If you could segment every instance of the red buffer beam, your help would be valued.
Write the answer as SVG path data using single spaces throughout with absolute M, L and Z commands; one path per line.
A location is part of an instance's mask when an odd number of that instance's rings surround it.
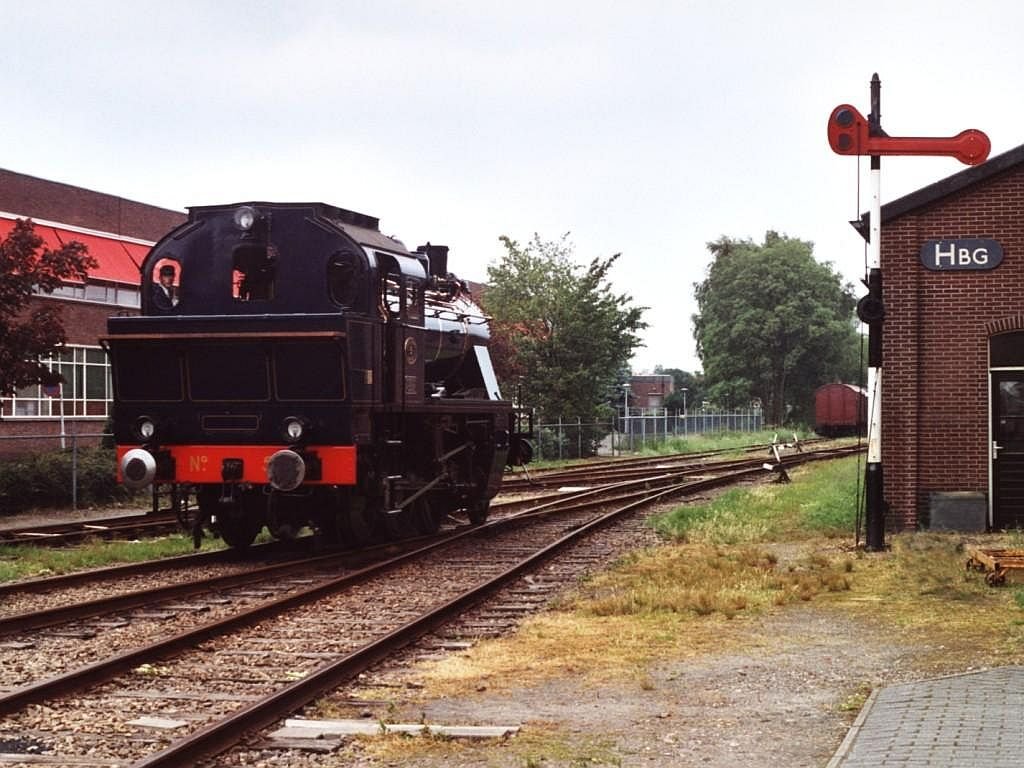
M 905 137 L 871 136 L 869 121 L 853 106 L 844 104 L 835 108 L 830 116 L 828 124 L 828 136 L 831 147 L 835 153 L 843 155 L 894 155 L 951 156 L 968 165 L 978 165 L 986 160 L 991 148 L 990 140 L 984 132 L 971 128 L 951 137 Z

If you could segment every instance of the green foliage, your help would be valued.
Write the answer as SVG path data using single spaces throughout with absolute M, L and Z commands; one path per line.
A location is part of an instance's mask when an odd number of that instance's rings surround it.
M 66 507 L 72 503 L 72 472 L 73 456 L 69 450 L 28 454 L 0 462 L 0 516 L 33 508 Z M 78 503 L 83 506 L 123 501 L 129 497 L 127 491 L 115 481 L 115 455 L 113 451 L 99 448 L 79 448 L 77 461 Z
M 841 536 L 852 535 L 856 508 L 858 471 L 857 457 L 805 465 L 792 472 L 793 483 L 762 486 L 752 489 L 729 489 L 708 504 L 681 506 L 654 520 L 654 527 L 664 535 L 680 540 L 705 542 L 715 544 L 731 544 L 798 539 L 821 535 Z
M 812 406 L 813 389 L 836 378 L 857 381 L 858 343 L 854 315 L 855 301 L 850 284 L 844 285 L 830 264 L 815 261 L 812 243 L 767 232 L 763 245 L 723 237 L 707 246 L 714 256 L 704 281 L 695 285 L 699 313 L 693 317 L 698 350 L 708 381 L 713 382 L 709 398 L 723 406 L 742 405 L 760 398 L 770 423 L 785 423 L 790 405 L 795 417 L 805 417 Z
M 542 420 L 560 417 L 593 422 L 639 342 L 638 332 L 647 325 L 642 319 L 643 308 L 633 306 L 630 295 L 614 293 L 608 281 L 609 272 L 619 255 L 604 259 L 595 259 L 584 269 L 572 262 L 573 249 L 566 236 L 554 241 L 543 241 L 536 235 L 526 247 L 507 237 L 500 238 L 507 251 L 501 260 L 488 268 L 489 286 L 481 301 L 491 317 L 492 353 L 499 378 L 506 389 L 514 392 L 520 382 L 522 404 L 536 407 Z
M 0 396 L 9 396 L 21 387 L 40 382 L 55 383 L 60 379 L 37 361 L 64 343 L 66 338 L 61 319 L 61 308 L 49 302 L 29 305 L 34 292 L 51 293 L 65 281 L 84 281 L 90 268 L 98 265 L 81 243 L 73 241 L 56 250 L 43 248 L 43 239 L 35 232 L 31 221 L 18 219 L 10 235 L 0 243 Z

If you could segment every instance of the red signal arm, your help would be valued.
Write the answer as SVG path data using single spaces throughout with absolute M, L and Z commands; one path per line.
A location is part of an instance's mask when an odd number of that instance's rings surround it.
M 984 132 L 970 128 L 952 137 L 942 138 L 871 136 L 869 123 L 854 106 L 844 104 L 835 108 L 830 116 L 828 124 L 828 138 L 833 151 L 842 155 L 894 155 L 951 156 L 968 165 L 978 165 L 986 160 L 991 148 L 990 140 Z

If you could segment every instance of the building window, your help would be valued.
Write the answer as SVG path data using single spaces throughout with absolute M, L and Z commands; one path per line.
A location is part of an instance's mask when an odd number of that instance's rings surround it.
M 136 308 L 140 307 L 140 295 L 138 286 L 132 286 L 109 284 L 90 283 L 83 284 L 64 284 L 58 287 L 50 294 L 40 291 L 35 291 L 35 295 L 78 300 Z
M 2 414 L 4 418 L 54 418 L 63 416 L 106 418 L 110 411 L 112 395 L 110 366 L 104 351 L 99 348 L 68 345 L 43 360 L 43 363 L 64 378 L 59 397 L 48 397 L 40 385 L 31 385 L 18 390 L 15 395 L 3 401 Z

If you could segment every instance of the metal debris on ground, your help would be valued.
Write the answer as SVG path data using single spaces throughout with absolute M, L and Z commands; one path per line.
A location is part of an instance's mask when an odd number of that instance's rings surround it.
M 974 548 L 969 551 L 970 556 L 965 567 L 970 569 L 985 572 L 985 582 L 991 586 L 1001 586 L 1008 583 L 1017 584 L 1024 584 L 1024 549 L 996 549 Z

